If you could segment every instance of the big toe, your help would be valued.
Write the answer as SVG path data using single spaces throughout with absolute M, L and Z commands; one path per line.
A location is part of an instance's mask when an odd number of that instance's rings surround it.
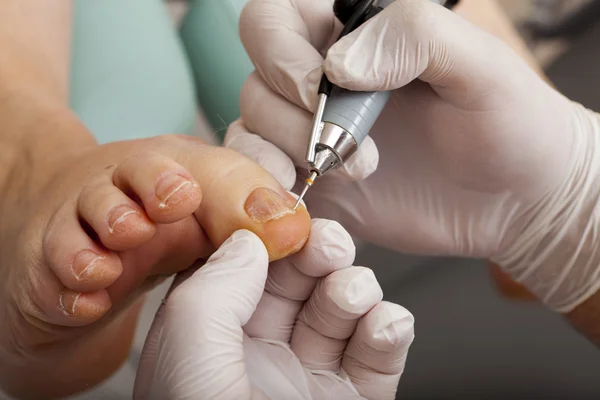
M 311 223 L 309 213 L 303 205 L 294 210 L 296 199 L 291 195 L 264 169 L 248 158 L 232 150 L 220 147 L 209 146 L 188 138 L 189 143 L 178 155 L 178 161 L 185 166 L 196 179 L 203 193 L 202 203 L 196 212 L 196 217 L 213 244 L 218 247 L 237 230 L 246 229 L 256 234 L 266 246 L 271 261 L 283 258 L 300 250 L 308 238 Z

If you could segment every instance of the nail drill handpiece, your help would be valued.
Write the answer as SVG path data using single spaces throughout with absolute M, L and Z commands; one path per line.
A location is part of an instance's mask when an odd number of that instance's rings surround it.
M 319 98 L 317 108 L 315 113 L 306 155 L 306 160 L 310 175 L 296 204 L 296 209 L 309 188 L 313 185 L 315 180 L 340 167 L 354 154 L 367 136 L 387 103 L 391 95 L 391 91 L 369 92 L 361 92 L 345 90 L 334 85 L 323 75 L 319 88 Z M 333 7 L 336 17 L 345 25 L 338 40 L 375 16 L 395 0 L 336 0 Z M 459 0 L 431 0 L 447 8 L 453 8 Z

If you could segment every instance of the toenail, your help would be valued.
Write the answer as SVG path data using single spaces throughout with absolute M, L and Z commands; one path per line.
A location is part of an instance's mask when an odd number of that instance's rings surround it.
M 81 293 L 76 293 L 65 289 L 60 292 L 59 301 L 59 305 L 61 312 L 67 316 L 73 316 L 76 311 L 76 307 Z
M 109 212 L 107 220 L 108 220 L 109 232 L 112 234 L 119 230 L 119 225 L 123 222 L 129 217 L 139 215 L 138 211 L 137 211 L 130 207 L 125 205 L 121 205 L 116 207 Z
M 294 213 L 293 208 L 295 201 L 293 197 L 286 193 L 288 199 L 285 199 L 273 190 L 264 188 L 260 188 L 253 191 L 246 200 L 244 208 L 245 208 L 247 214 L 254 220 L 260 223 L 265 223 L 269 221 L 278 219 L 290 214 Z
M 105 258 L 90 250 L 86 249 L 79 252 L 74 259 L 72 266 L 72 270 L 75 276 L 78 281 L 84 281 L 88 280 L 94 276 L 94 270 L 97 266 L 100 261 Z
M 158 206 L 161 208 L 166 208 L 169 202 L 176 194 L 181 192 L 185 190 L 190 187 L 197 187 L 197 184 L 180 176 L 176 174 L 170 174 L 160 178 L 156 185 L 155 191 L 157 196 L 162 203 Z

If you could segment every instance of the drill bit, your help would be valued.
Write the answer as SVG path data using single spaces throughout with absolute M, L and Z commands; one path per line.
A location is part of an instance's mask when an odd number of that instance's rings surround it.
M 297 200 L 297 201 L 293 209 L 294 211 L 297 209 L 308 190 L 314 183 L 314 181 L 317 177 L 318 176 L 317 172 L 313 171 L 307 179 L 306 179 L 304 188 L 301 193 Z

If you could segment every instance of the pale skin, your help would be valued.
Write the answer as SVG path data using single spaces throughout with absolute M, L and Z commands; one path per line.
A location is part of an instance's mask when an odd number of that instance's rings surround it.
M 206 257 L 237 229 L 248 229 L 256 233 L 266 245 L 273 261 L 301 249 L 308 236 L 311 221 L 304 207 L 292 214 L 294 201 L 272 177 L 248 159 L 226 149 L 209 146 L 195 138 L 171 135 L 99 146 L 68 107 L 68 58 L 71 3 L 66 1 L 9 0 L 0 3 L 0 120 L 0 171 L 0 275 L 0 381 L 1 389 L 18 398 L 57 398 L 93 387 L 118 369 L 127 356 L 144 292 L 165 277 L 189 267 L 196 259 Z
M 112 374 L 127 357 L 144 292 L 165 276 L 187 268 L 195 260 L 206 256 L 236 229 L 252 229 L 265 242 L 274 261 L 298 250 L 308 238 L 310 220 L 305 208 L 291 214 L 288 209 L 294 203 L 272 177 L 249 160 L 227 150 L 208 146 L 196 139 L 177 136 L 122 142 L 101 146 L 68 108 L 68 91 L 71 1 L 3 0 L 0 4 L 0 120 L 0 240 L 0 321 L 0 386 L 17 398 L 56 398 L 91 388 Z M 465 0 L 456 11 L 505 40 L 541 74 L 539 68 L 508 20 L 493 1 Z M 584 333 L 600 344 L 600 295 L 596 295 L 566 317 Z M 168 182 L 165 177 L 179 178 Z

